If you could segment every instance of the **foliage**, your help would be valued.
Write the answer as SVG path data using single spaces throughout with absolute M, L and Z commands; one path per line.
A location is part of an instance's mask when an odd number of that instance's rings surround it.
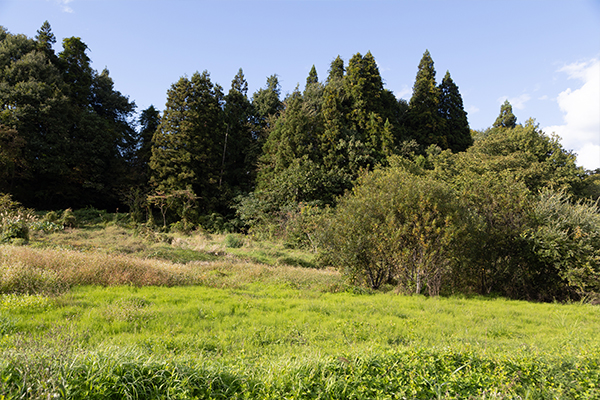
M 418 70 L 413 88 L 413 93 L 409 103 L 408 120 L 408 124 L 414 139 L 425 148 L 435 144 L 443 148 L 447 147 L 448 143 L 439 143 L 438 137 L 440 132 L 443 121 L 438 111 L 440 99 L 440 89 L 437 85 L 435 78 L 436 72 L 434 68 L 434 63 L 428 50 L 426 50 L 418 66 Z
M 244 241 L 239 235 L 233 234 L 229 234 L 225 237 L 224 241 L 225 247 L 230 248 L 239 248 L 243 246 L 244 245 Z
M 473 143 L 467 118 L 467 114 L 464 108 L 462 98 L 459 92 L 458 87 L 453 81 L 448 70 L 439 86 L 440 92 L 440 99 L 438 107 L 439 112 L 443 120 L 441 137 L 436 144 L 442 148 L 448 148 L 454 152 L 464 151 L 468 149 Z
M 340 268 L 355 281 L 367 283 L 374 290 L 386 283 L 396 282 L 403 290 L 419 294 L 426 286 L 430 294 L 437 295 L 449 273 L 450 267 L 455 257 L 453 250 L 457 245 L 462 227 L 461 210 L 451 189 L 448 185 L 425 176 L 416 176 L 399 169 L 392 169 L 385 171 L 376 171 L 363 177 L 350 195 L 346 196 L 339 204 L 327 230 L 324 243 L 326 263 Z
M 17 241 L 25 243 L 29 241 L 31 225 L 37 221 L 37 218 L 32 210 L 28 210 L 22 207 L 20 203 L 13 200 L 10 194 L 0 194 L 0 243 L 13 242 Z
M 160 125 L 153 138 L 152 156 L 150 161 L 151 175 L 151 183 L 157 191 L 169 197 L 178 191 L 189 191 L 197 200 L 197 208 L 200 213 L 208 213 L 215 210 L 218 192 L 218 174 L 225 135 L 221 109 L 222 97 L 221 88 L 212 84 L 208 72 L 196 73 L 189 79 L 183 77 L 169 89 L 167 104 Z M 178 212 L 183 219 L 187 210 L 183 202 Z
M 136 105 L 115 89 L 107 69 L 99 73 L 91 69 L 91 61 L 86 53 L 87 47 L 79 37 L 64 38 L 62 51 L 56 56 L 51 46 L 55 41 L 49 23 L 45 22 L 35 39 L 6 33 L 0 41 L 0 140 L 4 146 L 0 156 L 1 190 L 8 191 L 27 206 L 50 207 L 83 206 L 87 204 L 113 205 L 115 200 L 115 189 L 123 180 L 127 153 L 135 146 L 130 119 Z
M 512 110 L 512 105 L 506 99 L 501 107 L 500 114 L 495 121 L 492 128 L 515 128 L 517 119 Z
M 512 128 L 493 128 L 487 131 L 484 137 L 476 141 L 473 147 L 463 156 L 464 168 L 499 172 L 504 171 L 511 171 L 517 179 L 523 181 L 534 193 L 546 186 L 555 190 L 565 190 L 570 194 L 581 196 L 585 195 L 585 171 L 575 164 L 575 154 L 563 148 L 556 136 L 549 136 L 542 131 L 532 118 L 523 125 L 518 125 Z
M 532 242 L 533 251 L 539 263 L 559 276 L 565 283 L 567 287 L 575 289 L 581 296 L 591 292 L 600 293 L 600 210 L 597 203 L 583 201 L 572 203 L 567 195 L 551 191 L 546 189 L 541 192 L 532 213 L 535 224 L 526 234 L 528 240 Z
M 254 118 L 255 110 L 247 95 L 248 85 L 241 68 L 232 81 L 230 90 L 225 97 L 224 114 L 226 131 L 222 155 L 219 185 L 226 194 L 226 201 L 231 201 L 232 198 L 241 193 L 247 193 L 252 189 L 256 173 L 256 167 L 259 149 L 257 149 L 258 139 L 256 134 L 257 126 Z

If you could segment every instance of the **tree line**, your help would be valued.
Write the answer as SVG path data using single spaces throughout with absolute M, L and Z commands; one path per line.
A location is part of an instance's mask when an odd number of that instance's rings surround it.
M 250 97 L 242 68 L 235 77 L 227 94 L 220 85 L 212 82 L 208 71 L 181 78 L 168 89 L 166 106 L 162 113 L 152 106 L 136 115 L 135 103 L 115 89 L 107 68 L 100 72 L 92 70 L 86 44 L 78 36 L 64 39 L 60 53 L 53 49 L 56 39 L 47 20 L 32 39 L 0 28 L 0 133 L 2 151 L 0 155 L 0 188 L 28 206 L 45 209 L 92 206 L 102 208 L 137 207 L 131 197 L 133 192 L 157 202 L 177 192 L 169 219 L 184 219 L 217 213 L 226 217 L 232 215 L 235 197 L 270 187 L 269 182 L 285 177 L 287 169 L 314 170 L 332 183 L 325 188 L 306 188 L 296 195 L 296 200 L 331 198 L 350 188 L 361 170 L 385 163 L 388 157 L 406 150 L 406 146 L 423 149 L 432 144 L 455 151 L 463 151 L 473 142 L 458 89 L 447 72 L 439 86 L 435 81 L 435 72 L 430 54 L 426 52 L 421 61 L 410 104 L 385 89 L 372 53 L 354 55 L 347 64 L 339 57 L 332 62 L 327 80 L 320 83 L 314 66 L 307 78 L 304 90 L 297 89 L 283 99 L 277 75 L 268 76 L 266 85 Z M 184 208 L 186 193 L 194 204 L 185 211 L 176 208 Z M 293 200 L 288 193 L 283 202 Z
M 257 235 L 282 238 L 289 246 L 306 246 L 321 253 L 321 264 L 343 268 L 347 275 L 373 288 L 392 284 L 409 291 L 435 294 L 446 291 L 500 292 L 511 296 L 546 299 L 595 290 L 600 260 L 596 201 L 600 193 L 600 171 L 588 171 L 576 166 L 574 154 L 562 147 L 558 138 L 544 134 L 532 119 L 519 125 L 509 102 L 505 102 L 490 129 L 471 131 L 459 89 L 448 71 L 438 84 L 432 55 L 426 50 L 419 63 L 410 101 L 399 99 L 385 87 L 372 53 L 356 54 L 346 62 L 338 56 L 331 62 L 326 79 L 321 81 L 313 65 L 305 84 L 283 98 L 277 75 L 268 77 L 265 85 L 250 96 L 242 68 L 235 76 L 227 92 L 205 71 L 182 77 L 169 88 L 163 112 L 151 106 L 136 115 L 135 103 L 115 89 L 107 68 L 99 73 L 91 68 L 86 45 L 79 37 L 64 38 L 60 53 L 53 49 L 56 40 L 47 21 L 32 39 L 0 29 L 0 192 L 7 193 L 26 206 L 44 210 L 88 207 L 128 210 L 134 222 L 187 231 L 200 227 L 212 231 L 250 231 Z

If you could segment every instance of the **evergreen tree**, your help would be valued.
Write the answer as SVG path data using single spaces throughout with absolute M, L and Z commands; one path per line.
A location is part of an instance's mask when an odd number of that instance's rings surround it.
M 407 124 L 412 137 L 424 148 L 426 148 L 433 144 L 437 145 L 443 148 L 449 148 L 441 134 L 442 120 L 438 111 L 440 95 L 439 94 L 440 90 L 437 85 L 435 79 L 436 73 L 434 67 L 434 63 L 428 50 L 426 50 L 419 64 L 418 70 L 413 88 L 413 94 L 410 100 Z
M 93 77 L 93 71 L 91 67 L 91 61 L 86 52 L 88 48 L 86 44 L 78 37 L 72 37 L 63 39 L 63 50 L 59 55 L 63 72 L 64 79 L 68 86 L 69 91 L 68 95 L 73 105 L 79 107 L 84 108 L 88 105 Z
M 190 117 L 191 109 L 189 104 L 191 93 L 191 81 L 183 76 L 179 81 L 173 84 L 167 93 L 167 100 L 161 121 L 152 139 L 152 154 L 150 158 L 150 182 L 157 192 L 166 193 L 176 190 L 184 190 L 190 187 L 195 177 L 192 161 L 193 154 L 192 143 L 194 127 Z
M 267 78 L 267 86 L 258 90 L 253 94 L 251 103 L 253 108 L 254 115 L 253 128 L 253 134 L 254 144 L 250 150 L 250 159 L 256 162 L 262 154 L 262 148 L 269 135 L 275 121 L 283 108 L 283 104 L 280 98 L 281 90 L 277 75 L 272 75 Z
M 308 87 L 313 84 L 318 83 L 318 77 L 316 69 L 314 65 L 313 65 L 310 71 L 306 81 L 306 87 Z
M 343 60 L 338 56 L 330 65 L 329 75 L 325 86 L 323 90 L 321 112 L 323 123 L 323 130 L 319 137 L 320 152 L 323 158 L 323 163 L 328 169 L 341 167 L 348 162 L 339 146 L 340 141 L 345 141 L 349 135 L 347 131 L 348 124 L 347 117 L 349 110 L 349 96 L 347 96 L 343 80 L 345 70 Z
M 440 85 L 439 113 L 443 120 L 441 137 L 443 137 L 442 143 L 448 144 L 446 147 L 439 146 L 443 149 L 448 148 L 454 152 L 464 151 L 473 143 L 467 118 L 467 114 L 463 106 L 463 102 L 457 86 L 453 81 L 448 70 Z
M 264 89 L 260 89 L 253 95 L 252 102 L 260 125 L 264 127 L 269 126 L 269 117 L 277 117 L 283 106 L 283 105 L 280 99 L 281 90 L 277 75 L 272 75 L 267 78 L 267 84 Z
M 160 124 L 160 112 L 151 104 L 147 109 L 143 110 L 140 115 L 139 120 L 138 148 L 136 156 L 136 166 L 141 176 L 140 179 L 141 182 L 146 182 L 149 176 L 149 164 L 152 153 L 152 139 Z
M 60 208 L 85 206 L 112 207 L 117 203 L 115 188 L 124 182 L 121 178 L 128 175 L 125 157 L 135 144 L 130 118 L 136 105 L 116 90 L 106 70 L 99 74 L 91 68 L 86 45 L 78 37 L 63 40 L 63 50 L 57 57 L 51 47 L 55 40 L 48 22 L 44 22 L 35 40 L 5 32 L 0 47 L 0 123 L 11 128 L 7 132 L 16 132 L 10 141 L 13 155 L 11 174 L 12 194 L 24 204 L 31 207 Z
M 357 166 L 369 168 L 384 161 L 387 156 L 391 154 L 391 150 L 393 146 L 393 138 L 390 122 L 382 117 L 386 112 L 384 108 L 384 94 L 383 83 L 373 55 L 369 52 L 363 57 L 359 52 L 350 59 L 344 79 L 344 84 L 351 101 L 350 113 L 351 129 L 354 134 L 353 141 L 356 145 Z
M 42 198 L 46 200 L 45 207 L 53 207 L 49 199 L 67 188 L 67 181 L 64 176 L 68 171 L 65 165 L 69 153 L 65 147 L 66 127 L 68 109 L 67 98 L 63 95 L 64 86 L 60 70 L 48 58 L 47 52 L 39 50 L 37 42 L 22 35 L 13 35 L 5 31 L 0 47 L 0 124 L 4 124 L 13 133 L 9 142 L 19 145 L 11 164 L 11 179 L 7 184 L 15 198 L 28 207 L 36 206 Z M 52 182 L 57 182 L 58 186 L 53 187 Z
M 500 114 L 494 123 L 492 128 L 512 128 L 516 127 L 516 123 L 517 119 L 513 113 L 512 106 L 507 99 L 505 101 L 501 107 Z
M 39 48 L 46 52 L 49 55 L 54 55 L 54 50 L 53 52 L 52 46 L 56 43 L 56 39 L 55 35 L 51 32 L 51 27 L 48 21 L 45 21 L 41 27 L 37 32 L 37 34 L 35 38 L 39 46 Z
M 255 138 L 253 128 L 253 121 L 254 109 L 247 95 L 248 85 L 241 68 L 232 81 L 230 90 L 225 97 L 225 105 L 224 109 L 226 128 L 225 137 L 222 154 L 220 185 L 225 184 L 230 192 L 229 199 L 240 193 L 249 192 L 252 188 L 255 176 L 256 161 L 256 151 L 253 151 L 255 144 Z
M 197 72 L 190 79 L 182 78 L 168 90 L 166 107 L 160 124 L 153 138 L 152 156 L 150 161 L 151 175 L 151 182 L 158 192 L 174 196 L 178 193 L 187 192 L 198 199 L 198 211 L 204 215 L 219 210 L 219 174 L 225 134 L 222 111 L 222 93 L 220 87 L 211 83 L 208 71 L 201 74 Z M 184 207 L 180 204 L 180 217 L 187 219 Z
M 336 79 L 342 79 L 345 73 L 344 62 L 339 55 L 331 62 L 330 66 L 329 73 L 327 81 L 329 82 Z
M 259 187 L 269 185 L 273 174 L 280 173 L 290 166 L 297 159 L 305 158 L 319 161 L 317 139 L 312 128 L 313 123 L 311 119 L 319 117 L 305 108 L 305 103 L 301 92 L 297 89 L 284 100 L 285 107 L 265 143 L 263 148 L 264 152 L 261 162 L 261 168 L 259 174 Z

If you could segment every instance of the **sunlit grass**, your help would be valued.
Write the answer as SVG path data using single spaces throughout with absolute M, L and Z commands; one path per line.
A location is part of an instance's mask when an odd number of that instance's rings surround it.
M 2 296 L 0 303 L 0 327 L 4 321 L 7 331 L 0 343 L 3 358 L 17 364 L 19 359 L 47 354 L 56 361 L 44 364 L 49 369 L 57 360 L 71 380 L 77 381 L 85 369 L 96 385 L 147 372 L 158 382 L 176 371 L 179 377 L 169 384 L 186 389 L 190 399 L 195 390 L 214 390 L 214 398 L 243 398 L 244 394 L 259 398 L 295 393 L 297 398 L 320 398 L 346 398 L 351 397 L 384 398 L 391 388 L 412 398 L 453 398 L 450 393 L 471 393 L 470 398 L 512 398 L 538 392 L 537 398 L 576 398 L 569 390 L 577 389 L 582 398 L 594 398 L 598 393 L 593 384 L 599 373 L 600 344 L 596 337 L 600 328 L 600 310 L 595 306 L 584 304 L 538 304 L 498 299 L 452 297 L 448 298 L 407 297 L 389 293 L 358 295 L 348 292 L 328 292 L 258 281 L 238 289 L 201 286 L 173 287 L 78 287 L 59 297 L 21 296 Z M 212 387 L 208 376 L 229 383 Z M 145 391 L 151 389 L 138 382 Z
M 393 291 L 372 293 L 347 285 L 337 271 L 311 268 L 314 254 L 272 243 L 200 233 L 154 237 L 136 236 L 131 229 L 111 224 L 105 228 L 79 229 L 33 236 L 30 246 L 0 245 L 0 398 L 58 398 L 81 399 L 129 398 L 234 399 L 238 398 L 419 399 L 541 399 L 600 398 L 600 340 L 600 307 L 587 304 L 544 304 L 489 298 L 402 296 Z

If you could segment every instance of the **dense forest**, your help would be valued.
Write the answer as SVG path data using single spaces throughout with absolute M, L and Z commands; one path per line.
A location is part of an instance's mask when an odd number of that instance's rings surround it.
M 393 286 L 406 293 L 496 293 L 516 298 L 543 300 L 577 298 L 600 292 L 600 171 L 587 171 L 576 165 L 574 153 L 563 148 L 558 137 L 544 133 L 532 118 L 519 124 L 508 101 L 487 130 L 471 131 L 458 87 L 448 71 L 438 84 L 432 55 L 426 50 L 419 63 L 410 101 L 399 99 L 385 87 L 373 55 L 356 53 L 347 63 L 337 56 L 323 81 L 313 66 L 304 85 L 283 98 L 277 75 L 268 76 L 265 86 L 250 96 L 242 68 L 233 78 L 228 92 L 211 80 L 208 70 L 178 79 L 168 90 L 164 111 L 151 106 L 137 113 L 135 103 L 115 88 L 108 70 L 93 71 L 86 44 L 78 37 L 64 38 L 61 52 L 54 52 L 55 37 L 46 21 L 33 39 L 0 28 L 0 191 L 24 206 L 40 210 L 92 207 L 129 212 L 133 222 L 165 230 L 237 231 L 285 241 L 289 246 L 307 247 L 318 253 L 320 265 L 337 267 L 355 282 L 375 289 Z

